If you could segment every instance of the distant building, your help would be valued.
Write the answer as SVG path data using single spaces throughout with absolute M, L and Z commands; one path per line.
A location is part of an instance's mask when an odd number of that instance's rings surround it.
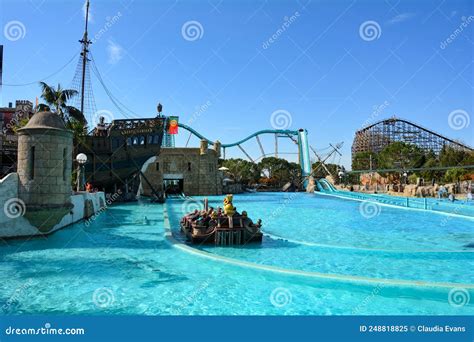
M 0 178 L 11 172 L 16 172 L 17 152 L 18 138 L 14 131 L 14 129 L 21 120 L 25 118 L 30 118 L 33 114 L 33 103 L 27 100 L 17 100 L 14 108 L 12 103 L 10 102 L 8 107 L 0 107 Z

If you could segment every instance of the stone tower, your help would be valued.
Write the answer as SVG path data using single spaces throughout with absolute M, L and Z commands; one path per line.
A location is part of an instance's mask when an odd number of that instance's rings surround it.
M 29 220 L 31 224 L 43 232 L 47 232 L 55 225 L 60 222 L 63 217 L 70 212 L 72 205 L 70 200 L 71 194 L 71 178 L 73 135 L 72 131 L 66 129 L 64 122 L 57 114 L 50 112 L 41 112 L 33 115 L 26 126 L 18 130 L 18 155 L 19 197 L 26 205 L 25 217 Z

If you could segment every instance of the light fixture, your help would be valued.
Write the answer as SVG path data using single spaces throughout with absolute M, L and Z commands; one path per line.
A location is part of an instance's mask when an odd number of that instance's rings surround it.
M 76 161 L 81 165 L 85 164 L 87 161 L 87 155 L 83 153 L 79 153 L 76 157 Z

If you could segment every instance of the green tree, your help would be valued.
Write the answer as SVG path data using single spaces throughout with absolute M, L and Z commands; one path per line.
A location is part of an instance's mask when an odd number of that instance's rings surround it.
M 260 176 L 260 171 L 258 165 L 256 164 L 240 158 L 235 159 L 230 159 L 222 160 L 221 165 L 228 168 L 230 173 L 238 183 L 249 184 L 256 183 Z
M 394 142 L 385 147 L 378 155 L 378 168 L 383 169 L 391 169 L 408 170 L 412 168 L 418 168 L 422 167 L 426 160 L 423 150 L 415 145 L 402 142 Z
M 449 167 L 454 166 L 452 167 L 470 165 L 474 164 L 474 153 L 464 150 L 455 148 L 448 146 L 444 146 L 440 152 L 439 159 L 441 166 Z
M 352 162 L 352 170 L 369 170 L 371 166 L 371 160 L 372 162 L 372 166 L 374 169 L 377 164 L 378 159 L 378 155 L 372 152 L 359 152 L 354 155 Z
M 66 122 L 71 118 L 72 118 L 79 122 L 85 123 L 86 121 L 84 116 L 82 112 L 78 109 L 72 106 L 67 105 L 67 103 L 72 97 L 76 96 L 78 92 L 72 89 L 62 89 L 60 84 L 55 88 L 49 85 L 44 82 L 40 82 L 40 86 L 42 90 L 41 98 L 46 102 L 38 105 L 38 110 L 51 110 L 57 114 Z
M 458 167 L 455 168 L 450 169 L 446 172 L 445 177 L 444 176 L 446 182 L 457 182 L 461 180 L 462 180 L 463 176 L 469 172 L 465 169 Z

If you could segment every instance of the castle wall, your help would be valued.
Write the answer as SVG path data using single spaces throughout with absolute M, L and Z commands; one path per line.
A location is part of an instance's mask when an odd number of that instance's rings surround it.
M 215 150 L 207 149 L 203 155 L 200 148 L 162 148 L 160 154 L 153 162 L 149 163 L 144 172 L 145 176 L 152 185 L 155 191 L 161 192 L 165 190 L 163 187 L 163 180 L 168 178 L 183 179 L 183 192 L 187 195 L 217 195 L 222 194 L 222 181 L 220 173 L 218 170 L 218 155 Z M 152 189 L 143 178 L 141 182 L 144 196 L 152 196 Z
M 86 200 L 90 200 L 92 204 L 94 213 L 96 213 L 105 205 L 105 196 L 103 192 L 91 193 L 83 192 L 69 197 L 68 201 L 72 203 L 72 208 L 63 218 L 46 233 L 42 231 L 30 223 L 25 215 L 28 209 L 23 201 L 18 198 L 18 173 L 11 173 L 0 180 L 0 203 L 2 207 L 0 209 L 0 238 L 7 238 L 31 236 L 49 234 L 67 226 L 80 221 L 86 218 L 85 206 Z

